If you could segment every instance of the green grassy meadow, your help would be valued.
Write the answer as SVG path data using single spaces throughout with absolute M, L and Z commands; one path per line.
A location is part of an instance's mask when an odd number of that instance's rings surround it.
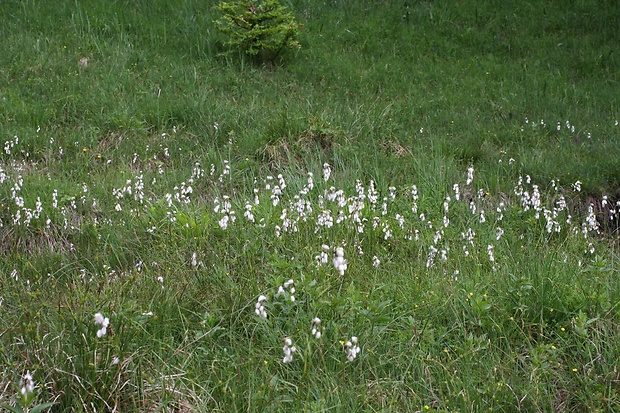
M 273 65 L 258 65 L 238 51 L 223 56 L 226 39 L 215 27 L 217 0 L 57 1 L 5 0 L 0 10 L 0 404 L 18 406 L 30 372 L 35 385 L 25 408 L 53 401 L 52 412 L 611 412 L 620 411 L 620 277 L 618 247 L 620 196 L 620 3 L 610 0 L 533 1 L 283 0 L 301 24 L 300 49 L 287 52 Z

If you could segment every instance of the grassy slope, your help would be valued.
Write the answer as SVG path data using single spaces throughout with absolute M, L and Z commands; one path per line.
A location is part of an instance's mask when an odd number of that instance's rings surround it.
M 528 174 L 555 199 L 548 182 L 559 177 L 569 194 L 570 182 L 583 180 L 585 195 L 618 194 L 620 151 L 617 141 L 619 58 L 617 51 L 620 9 L 614 1 L 536 2 L 457 2 L 447 5 L 398 1 L 290 3 L 304 26 L 301 52 L 288 55 L 277 70 L 253 67 L 238 56 L 218 57 L 222 40 L 213 30 L 213 3 L 188 1 L 56 3 L 17 0 L 1 10 L 0 129 L 2 142 L 20 138 L 12 153 L 0 155 L 0 167 L 10 176 L 0 187 L 2 237 L 0 330 L 4 365 L 0 382 L 14 381 L 26 369 L 36 370 L 45 397 L 58 397 L 59 411 L 118 403 L 122 410 L 145 410 L 182 403 L 209 410 L 412 411 L 421 409 L 530 411 L 589 406 L 616 410 L 618 343 L 618 283 L 614 248 L 564 231 L 555 237 L 512 199 L 503 224 L 494 212 L 498 200 L 511 193 L 519 174 Z M 256 178 L 262 188 L 267 174 L 285 174 L 290 197 L 304 186 L 306 169 L 319 177 L 323 161 L 334 165 L 333 185 L 352 193 L 355 179 L 377 181 L 383 197 L 389 184 L 397 186 L 399 195 L 389 212 L 403 214 L 421 233 L 420 243 L 403 242 L 404 229 L 390 243 L 372 230 L 363 236 L 339 226 L 317 238 L 311 225 L 283 238 L 273 236 L 282 208 L 270 207 L 267 190 L 255 214 L 269 221 L 266 230 L 243 223 L 221 232 L 212 199 L 233 195 L 239 220 Z M 410 184 L 420 186 L 419 208 L 440 228 L 443 201 L 455 182 L 463 188 L 489 190 L 492 199 L 476 201 L 489 213 L 489 224 L 479 223 L 463 202 L 451 204 L 451 223 L 441 244 L 433 243 L 435 233 L 410 212 Z M 298 306 L 273 305 L 268 323 L 250 317 L 257 295 L 273 290 L 291 276 L 297 282 Z M 20 174 L 24 179 L 22 197 L 31 209 L 40 195 L 50 227 L 39 221 L 27 228 L 11 224 L 15 207 L 10 193 Z M 321 244 L 339 245 L 345 240 L 351 268 L 343 278 L 313 266 Z M 191 204 L 168 207 L 164 196 L 189 178 L 197 161 L 208 175 L 195 181 Z M 359 363 L 343 363 L 339 341 L 358 334 L 363 344 Z M 132 180 L 133 189 L 144 175 L 146 207 L 128 195 L 119 201 L 111 192 Z M 281 339 L 290 333 L 300 348 L 297 364 L 281 365 Z M 91 318 L 96 310 L 112 316 L 111 334 L 96 341 Z M 432 269 L 426 267 L 430 244 L 449 248 L 456 257 Z M 471 261 L 456 256 L 465 230 L 473 227 L 478 237 Z M 301 337 L 316 314 L 324 320 L 324 345 Z M 472 164 L 476 170 L 476 184 L 464 186 L 464 172 Z M 219 182 L 223 159 L 231 160 L 233 175 Z M 499 269 L 493 270 L 485 247 L 493 243 Z M 60 208 L 51 208 L 53 189 L 58 189 Z M 194 251 L 204 264 L 194 267 L 188 263 Z M 355 243 L 365 246 L 365 256 L 354 257 Z M 499 224 L 507 233 L 500 243 L 495 239 Z M 379 269 L 372 268 L 372 255 L 382 258 Z M 596 243 L 596 256 L 588 254 L 588 242 Z M 81 57 L 89 58 L 88 68 L 77 66 Z M 210 163 L 216 166 L 215 176 L 208 177 Z
M 446 156 L 468 162 L 494 163 L 500 149 L 509 151 L 529 174 L 545 179 L 580 177 L 596 196 L 604 189 L 615 191 L 618 182 L 614 122 L 618 117 L 617 93 L 619 59 L 614 49 L 618 39 L 617 6 L 600 2 L 576 2 L 570 8 L 558 3 L 542 4 L 514 3 L 443 6 L 402 2 L 316 5 L 297 4 L 296 11 L 305 27 L 302 39 L 305 47 L 295 56 L 289 56 L 286 68 L 271 73 L 214 57 L 221 48 L 211 20 L 215 17 L 211 3 L 186 1 L 176 4 L 161 1 L 147 4 L 115 2 L 88 6 L 63 3 L 54 6 L 25 2 L 6 9 L 3 42 L 2 78 L 8 86 L 3 101 L 3 128 L 6 134 L 32 134 L 37 125 L 62 137 L 78 132 L 87 147 L 111 132 L 140 133 L 168 130 L 178 124 L 208 144 L 214 141 L 213 122 L 239 134 L 240 153 L 257 153 L 267 142 L 294 139 L 305 130 L 332 125 L 365 158 L 392 141 L 416 152 L 438 144 Z M 519 133 L 527 117 L 532 123 L 544 119 L 548 128 Z M 574 133 L 555 130 L 556 123 L 569 121 L 576 129 Z M 79 70 L 76 62 L 83 56 L 91 58 L 89 70 Z

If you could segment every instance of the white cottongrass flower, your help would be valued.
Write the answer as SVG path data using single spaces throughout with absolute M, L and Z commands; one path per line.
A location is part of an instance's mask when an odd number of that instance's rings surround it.
M 473 166 L 472 166 L 468 168 L 467 172 L 467 176 L 466 185 L 470 185 L 473 181 L 474 177 L 474 170 Z
M 222 215 L 221 219 L 218 222 L 219 226 L 224 230 L 228 229 L 229 223 L 234 223 L 236 219 L 235 211 L 232 209 L 232 205 L 229 196 L 224 195 L 221 201 L 216 198 L 214 202 L 215 203 L 214 212 Z
M 289 363 L 293 361 L 293 354 L 297 351 L 296 347 L 292 345 L 292 340 L 288 337 L 284 339 L 284 343 L 283 350 L 284 354 L 283 363 Z
M 331 167 L 328 163 L 324 163 L 323 166 L 323 178 L 326 183 L 329 179 L 331 175 L 332 169 L 331 171 Z
M 401 229 L 404 229 L 405 219 L 403 216 L 397 213 L 395 214 L 395 218 L 398 224 Z
M 374 268 L 378 268 L 380 265 L 380 260 L 376 255 L 374 256 L 373 257 L 373 266 Z
M 224 215 L 220 221 L 218 221 L 219 226 L 224 230 L 226 230 L 228 226 L 229 220 L 230 222 L 230 218 L 228 215 Z
M 496 240 L 500 241 L 498 240 L 503 236 L 504 232 L 504 231 L 501 227 L 497 227 L 497 231 Z
M 438 243 L 442 238 L 444 234 L 444 231 L 442 230 L 437 230 L 433 238 L 433 244 L 435 245 L 439 244 Z
M 35 386 L 32 375 L 31 375 L 30 371 L 26 371 L 28 372 L 23 376 L 23 378 L 21 381 L 22 386 L 19 392 L 23 395 L 22 396 L 26 397 L 34 392 L 35 388 Z
M 429 248 L 429 251 L 427 257 L 426 267 L 429 268 L 433 266 L 434 264 L 434 259 L 438 251 L 438 250 L 435 246 L 431 245 Z
M 319 255 L 315 256 L 315 258 L 317 262 L 317 266 L 320 266 L 327 263 L 329 259 L 329 255 L 324 251 L 321 251 L 321 252 Z
M 308 178 L 307 179 L 306 191 L 309 191 L 313 189 L 314 187 L 313 173 L 312 172 L 308 172 L 307 175 Z
M 347 268 L 347 261 L 344 257 L 344 250 L 342 247 L 338 247 L 335 251 L 334 255 L 333 262 L 334 267 L 338 270 L 341 276 L 343 275 Z
M 245 207 L 244 217 L 248 220 L 254 223 L 255 222 L 255 218 L 252 212 L 252 210 L 253 206 L 249 203 L 247 203 Z
M 487 248 L 489 259 L 490 262 L 494 262 L 495 261 L 494 256 L 494 246 L 492 245 L 488 245 Z
M 455 198 L 458 202 L 460 199 L 460 189 L 458 184 L 456 183 L 457 184 L 453 184 L 453 188 L 452 188 L 455 194 Z
M 594 212 L 594 206 L 591 202 L 588 209 L 588 215 L 585 221 L 582 225 L 582 231 L 585 237 L 588 232 L 594 232 L 599 233 L 599 224 L 597 220 L 596 216 Z
M 292 294 L 295 294 L 295 287 L 294 285 L 295 283 L 296 282 L 291 279 L 284 283 L 284 288 L 288 288 L 288 293 L 290 294 L 290 298 L 291 302 L 295 302 L 295 296 Z
M 99 312 L 94 315 L 95 324 L 101 327 L 97 332 L 96 334 L 98 338 L 100 338 L 107 334 L 107 328 L 109 325 L 109 319 L 108 317 L 104 317 L 101 312 L 100 314 Z
M 273 206 L 277 206 L 279 204 L 282 193 L 282 190 L 279 185 L 275 185 L 272 190 L 270 197 Z
M 267 297 L 264 295 L 260 295 L 255 305 L 255 313 L 259 316 L 263 318 L 267 318 L 267 313 L 265 309 L 264 304 L 267 300 Z
M 317 340 L 321 338 L 322 334 L 320 330 L 320 325 L 321 321 L 320 318 L 316 317 L 311 320 L 312 328 L 311 333 Z
M 317 266 L 320 266 L 328 263 L 329 261 L 329 256 L 326 252 L 331 250 L 333 249 L 329 245 L 323 244 L 321 247 L 322 250 L 319 255 L 315 256 L 315 258 L 317 261 Z
M 294 280 L 290 279 L 283 284 L 284 285 L 279 286 L 278 291 L 276 295 L 285 295 L 288 293 L 290 301 L 295 303 L 295 297 L 293 294 L 295 293 Z
M 391 238 L 392 236 L 392 232 L 390 228 L 388 223 L 384 222 L 383 224 L 382 222 L 382 231 L 384 234 L 384 239 L 387 240 Z
M 316 226 L 315 229 L 315 233 L 319 231 L 320 227 L 324 227 L 329 228 L 333 227 L 334 223 L 334 220 L 330 210 L 326 209 L 321 212 L 317 218 Z
M 389 188 L 388 186 L 389 194 L 389 198 L 391 202 L 395 201 L 396 195 L 396 187 L 392 186 L 390 186 Z
M 348 361 L 352 362 L 357 356 L 360 352 L 361 350 L 359 346 L 358 345 L 358 339 L 356 336 L 352 336 L 350 341 L 347 341 L 344 345 L 344 350 Z

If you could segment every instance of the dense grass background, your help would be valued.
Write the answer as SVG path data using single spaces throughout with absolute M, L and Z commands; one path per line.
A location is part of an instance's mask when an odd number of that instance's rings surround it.
M 93 2 L 87 5 L 70 2 L 49 3 L 23 1 L 3 8 L 2 47 L 2 129 L 7 136 L 18 134 L 30 142 L 37 127 L 74 142 L 77 134 L 85 147 L 98 144 L 106 135 L 146 135 L 181 126 L 203 146 L 219 142 L 212 125 L 217 122 L 221 128 L 219 143 L 226 142 L 228 132 L 236 132 L 240 153 L 254 155 L 268 146 L 291 144 L 304 132 L 334 131 L 362 159 L 370 164 L 379 152 L 388 159 L 396 146 L 412 152 L 439 150 L 443 156 L 463 162 L 494 163 L 501 149 L 519 160 L 524 172 L 549 180 L 555 178 L 571 180 L 578 174 L 591 194 L 600 196 L 603 189 L 616 191 L 618 182 L 614 121 L 618 119 L 618 4 L 609 1 L 525 2 L 446 3 L 394 1 L 289 3 L 304 26 L 301 52 L 286 57 L 285 66 L 272 72 L 243 63 L 242 59 L 216 57 L 224 42 L 213 29 L 214 1 Z M 526 119 L 535 124 L 543 120 L 548 127 L 522 131 Z M 78 68 L 79 58 L 89 57 L 88 70 Z M 567 121 L 575 128 L 574 132 L 563 129 Z
M 38 401 L 56 401 L 53 411 L 551 411 L 618 411 L 619 299 L 615 202 L 620 188 L 619 102 L 620 90 L 620 3 L 613 1 L 366 1 L 286 2 L 303 26 L 300 51 L 286 54 L 276 67 L 255 65 L 238 53 L 222 57 L 225 39 L 214 29 L 215 1 L 5 1 L 0 11 L 0 265 L 0 401 L 8 403 L 19 390 L 20 375 L 35 370 Z M 380 192 L 377 206 L 367 204 L 365 233 L 346 223 L 314 232 L 321 201 L 332 185 L 354 197 L 356 179 L 368 190 L 372 179 Z M 544 207 L 558 214 L 559 232 L 547 233 L 543 216 L 526 209 L 513 187 L 526 174 L 541 191 Z M 293 215 L 296 194 L 315 208 L 298 232 L 276 236 L 284 207 Z M 322 244 L 345 247 L 349 268 L 342 277 L 330 266 L 314 265 Z M 238 221 L 223 231 L 214 205 L 230 196 Z M 280 206 L 271 204 L 268 176 L 282 174 L 287 184 Z M 359 335 L 362 351 L 354 363 L 347 362 L 340 342 Z M 591 203 L 607 233 L 581 232 Z M 97 339 L 92 316 L 99 311 L 111 319 L 109 335 Z M 282 364 L 282 339 L 290 335 L 299 350 L 292 364 Z M 273 295 L 288 278 L 295 279 L 297 304 Z M 270 317 L 265 321 L 252 313 L 258 295 L 268 294 Z M 245 203 L 253 201 L 255 188 L 261 201 L 253 211 L 264 227 L 243 219 Z M 320 343 L 309 336 L 311 318 L 320 316 L 325 329 Z M 371 225 L 376 215 L 395 232 L 392 239 Z M 438 241 L 447 195 L 451 221 Z M 302 194 L 308 172 L 314 172 L 316 189 Z M 23 222 L 40 197 L 42 216 Z M 411 212 L 413 184 L 419 189 L 418 213 Z M 182 184 L 193 186 L 189 203 L 182 202 Z M 325 161 L 334 169 L 328 183 L 321 176 Z M 439 249 L 436 263 L 427 267 L 431 246 Z M 468 228 L 476 233 L 475 246 L 463 239 Z M 466 185 L 467 168 L 475 168 L 475 182 Z M 452 184 L 458 184 L 464 201 L 457 201 Z M 486 245 L 493 245 L 496 261 L 490 262 Z M 381 198 L 385 197 L 389 212 L 382 216 Z M 463 256 L 462 245 L 470 245 L 471 257 Z M 570 209 L 558 207 L 563 195 Z M 396 213 L 408 223 L 400 229 Z M 169 204 L 165 194 L 180 196 Z M 417 228 L 418 240 L 406 238 Z M 570 185 L 581 180 L 581 192 Z

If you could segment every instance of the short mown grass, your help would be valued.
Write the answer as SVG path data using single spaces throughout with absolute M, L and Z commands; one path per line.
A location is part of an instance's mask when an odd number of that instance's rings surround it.
M 618 100 L 620 7 L 614 1 L 536 2 L 446 2 L 377 1 L 285 2 L 303 26 L 300 50 L 284 54 L 276 65 L 258 65 L 236 52 L 222 56 L 226 39 L 215 29 L 216 1 L 46 2 L 9 0 L 0 12 L 0 256 L 0 403 L 15 405 L 27 371 L 34 376 L 36 403 L 55 402 L 50 411 L 439 411 L 615 411 L 620 409 L 617 371 L 620 291 L 617 242 L 620 157 Z M 95 322 L 96 312 L 109 319 L 105 334 Z

